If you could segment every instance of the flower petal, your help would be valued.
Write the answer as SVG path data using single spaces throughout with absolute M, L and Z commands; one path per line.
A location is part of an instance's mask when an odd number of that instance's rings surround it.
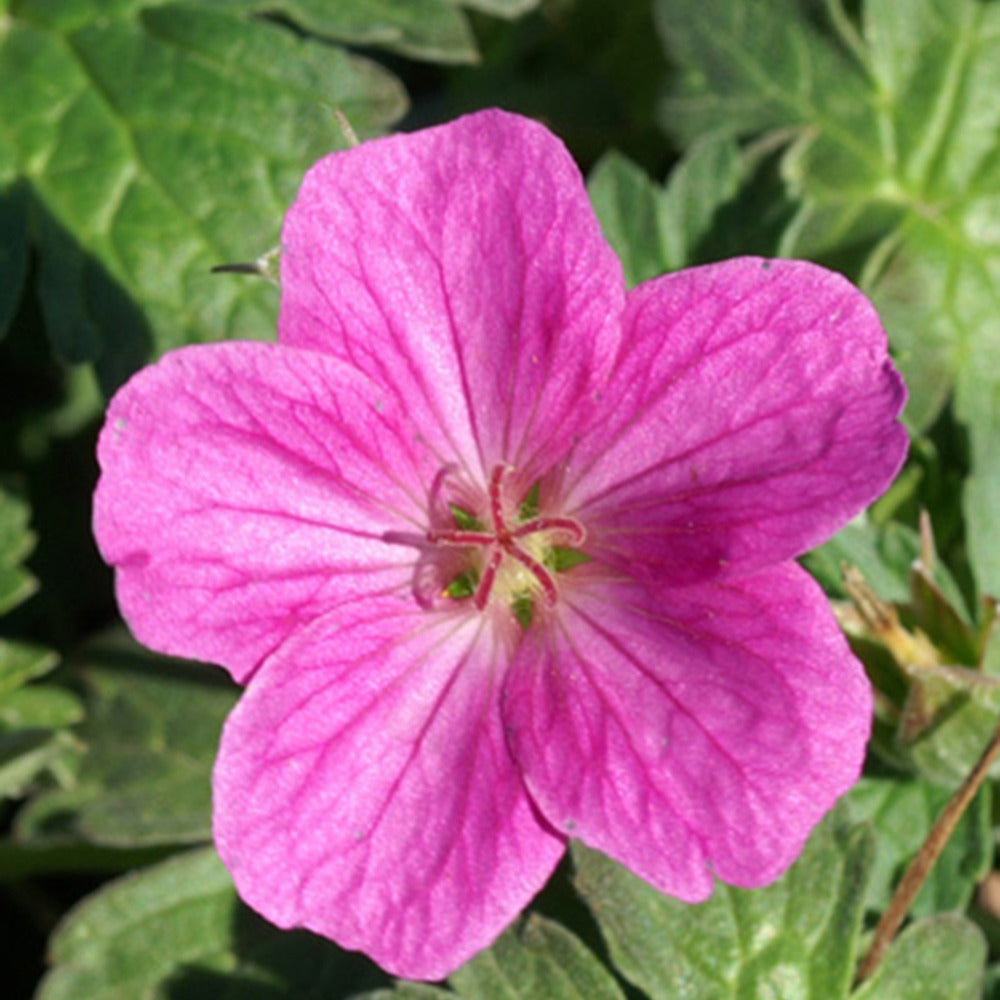
M 904 388 L 888 357 L 884 332 L 869 301 L 844 278 L 809 263 L 746 258 L 672 274 L 640 286 L 630 294 L 625 320 L 627 345 L 595 428 L 576 453 L 569 502 L 590 531 L 592 548 L 617 567 L 675 582 L 703 581 L 725 571 L 747 573 L 802 553 L 830 536 L 887 487 L 905 457 L 908 436 L 896 419 L 905 398 Z
M 661 889 L 693 903 L 710 895 L 713 873 L 735 886 L 756 887 L 775 879 L 795 859 L 813 826 L 859 775 L 871 718 L 871 693 L 863 671 L 850 652 L 817 585 L 798 567 L 791 563 L 733 582 L 659 591 L 654 595 L 634 585 L 616 585 L 603 592 L 573 594 L 556 630 L 524 641 L 508 676 L 503 710 L 510 744 L 537 806 L 553 826 L 612 856 Z
M 241 681 L 294 630 L 354 594 L 412 588 L 416 550 L 386 541 L 387 532 L 425 532 L 427 501 L 412 484 L 431 481 L 432 462 L 393 400 L 363 376 L 324 355 L 263 344 L 244 343 L 197 347 L 174 352 L 133 378 L 112 401 L 97 453 L 103 470 L 95 498 L 94 529 L 104 558 L 117 568 L 117 598 L 137 638 L 157 650 L 222 663 Z
M 624 288 L 620 265 L 602 235 L 575 164 L 559 140 L 537 123 L 498 111 L 487 111 L 413 134 L 388 137 L 328 157 L 312 168 L 287 216 L 282 239 L 282 307 L 279 326 L 281 342 L 326 351 L 350 361 L 380 381 L 420 421 L 427 440 L 440 453 L 459 457 L 470 477 L 481 485 L 498 461 L 517 465 L 529 480 L 569 445 L 588 412 L 585 403 L 601 388 L 617 349 Z
M 505 656 L 481 616 L 415 612 L 409 603 L 368 599 L 319 621 L 263 665 L 226 726 L 215 774 L 215 840 L 244 900 L 280 927 L 303 926 L 368 954 L 388 971 L 411 978 L 440 979 L 493 940 L 541 888 L 563 852 L 565 842 L 540 823 L 507 750 L 497 703 Z

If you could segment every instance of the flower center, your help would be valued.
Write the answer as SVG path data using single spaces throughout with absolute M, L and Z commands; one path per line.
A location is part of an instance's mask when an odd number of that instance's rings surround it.
M 457 523 L 454 529 L 433 529 L 427 532 L 428 542 L 445 546 L 467 548 L 482 553 L 477 565 L 459 577 L 470 588 L 463 593 L 448 589 L 450 596 L 469 596 L 478 610 L 485 609 L 493 593 L 498 591 L 509 600 L 515 613 L 525 623 L 517 605 L 531 600 L 534 592 L 540 592 L 546 604 L 552 607 L 558 600 L 558 591 L 555 574 L 559 571 L 589 560 L 577 549 L 585 542 L 586 534 L 581 524 L 570 517 L 538 516 L 531 493 L 521 506 L 517 517 L 510 518 L 503 487 L 510 469 L 498 464 L 491 472 L 488 489 L 488 527 L 460 508 L 452 508 Z M 565 543 L 569 548 L 556 545 L 557 541 Z

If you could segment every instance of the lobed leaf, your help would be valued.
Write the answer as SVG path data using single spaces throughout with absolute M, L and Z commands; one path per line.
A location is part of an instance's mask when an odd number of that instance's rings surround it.
M 20 565 L 34 547 L 35 538 L 29 527 L 30 511 L 27 502 L 7 491 L 0 488 L 0 615 L 22 602 L 35 591 L 37 585 L 32 575 Z
M 719 885 L 710 901 L 693 907 L 658 892 L 603 855 L 574 844 L 575 884 L 593 913 L 604 936 L 615 968 L 652 1000 L 717 1000 L 765 996 L 836 999 L 848 995 L 862 914 L 864 890 L 870 874 L 874 845 L 869 829 L 847 826 L 842 813 L 835 812 L 818 827 L 799 860 L 780 881 L 765 889 L 746 891 Z
M 943 915 L 917 922 L 908 927 L 893 944 L 875 974 L 852 995 L 852 1000 L 977 1000 L 982 996 L 983 967 L 986 957 L 986 943 L 980 930 L 963 916 Z
M 606 237 L 622 261 L 629 287 L 666 272 L 711 259 L 700 255 L 701 244 L 710 233 L 713 220 L 720 208 L 732 199 L 745 172 L 744 163 L 733 140 L 727 136 L 714 136 L 695 144 L 673 170 L 665 186 L 661 187 L 650 180 L 643 170 L 617 152 L 607 153 L 595 167 L 588 180 L 588 191 Z
M 443 1000 L 450 997 L 462 1000 L 625 1000 L 622 992 L 611 974 L 570 931 L 558 923 L 536 914 L 531 914 L 519 925 L 506 931 L 494 945 L 473 958 L 449 978 L 450 991 L 414 983 L 398 982 L 392 990 L 381 990 L 356 998 L 362 1000 Z
M 301 1000 L 344 997 L 379 980 L 371 965 L 322 939 L 302 932 L 282 932 L 264 923 L 239 903 L 229 875 L 211 847 L 189 852 L 106 885 L 71 911 L 58 927 L 50 943 L 51 970 L 43 979 L 35 1000 L 147 1000 L 168 996 L 174 1000 Z
M 101 845 L 124 847 L 204 841 L 211 837 L 211 773 L 223 721 L 235 702 L 237 692 L 217 671 L 157 656 L 120 635 L 91 643 L 77 663 L 88 687 L 87 717 L 77 734 L 86 747 L 75 786 L 36 797 L 17 818 L 19 834 L 26 839 L 44 836 L 58 819 L 58 831 Z
M 46 325 L 59 355 L 68 362 L 95 362 L 105 392 L 114 388 L 152 355 L 182 344 L 231 336 L 272 336 L 275 292 L 263 282 L 210 275 L 212 265 L 253 258 L 278 242 L 280 220 L 308 164 L 344 142 L 334 111 L 340 108 L 363 136 L 379 131 L 401 114 L 406 101 L 398 81 L 371 61 L 292 32 L 273 21 L 256 19 L 228 3 L 92 4 L 27 0 L 0 26 L 0 91 L 23 95 L 5 109 L 2 137 L 30 190 L 39 258 L 38 279 Z

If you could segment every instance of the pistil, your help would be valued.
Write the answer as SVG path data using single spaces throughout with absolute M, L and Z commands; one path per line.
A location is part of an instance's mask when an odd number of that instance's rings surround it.
M 557 533 L 565 536 L 571 545 L 581 546 L 587 537 L 584 528 L 573 518 L 553 516 L 537 516 L 519 524 L 509 524 L 505 513 L 504 496 L 504 481 L 508 473 L 508 466 L 498 465 L 492 470 L 488 487 L 488 507 L 491 529 L 478 530 L 478 524 L 471 528 L 433 529 L 427 532 L 428 542 L 453 547 L 476 547 L 486 549 L 485 563 L 473 596 L 473 603 L 479 611 L 485 609 L 505 559 L 509 557 L 528 570 L 538 584 L 547 605 L 552 606 L 557 602 L 558 591 L 554 575 L 545 565 L 526 550 L 521 542 L 531 536 L 542 533 Z

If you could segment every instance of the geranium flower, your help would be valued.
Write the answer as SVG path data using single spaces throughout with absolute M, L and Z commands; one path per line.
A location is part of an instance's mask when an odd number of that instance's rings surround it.
M 813 826 L 858 776 L 870 723 L 871 692 L 818 587 L 790 560 L 825 539 L 887 487 L 905 455 L 905 433 L 896 419 L 905 395 L 871 304 L 843 278 L 807 263 L 742 259 L 667 275 L 625 293 L 620 265 L 602 236 L 575 165 L 557 139 L 535 122 L 493 111 L 331 155 L 311 169 L 284 224 L 279 344 L 233 343 L 180 349 L 139 374 L 113 399 L 101 441 L 95 529 L 104 557 L 117 567 L 118 600 L 137 638 L 155 649 L 223 664 L 247 689 L 225 728 L 215 774 L 214 838 L 244 901 L 279 926 L 311 928 L 409 978 L 440 978 L 494 939 L 545 883 L 572 836 L 611 855 L 663 891 L 692 902 L 707 898 L 716 878 L 748 888 L 771 882 L 794 860 Z

